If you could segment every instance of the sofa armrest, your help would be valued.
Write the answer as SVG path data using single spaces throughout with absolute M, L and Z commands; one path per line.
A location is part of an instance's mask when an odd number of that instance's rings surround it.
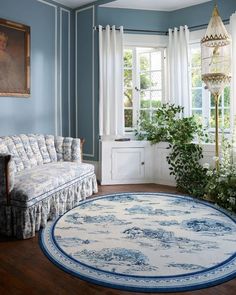
M 10 162 L 11 158 L 11 155 L 7 154 L 0 154 L 0 198 L 6 198 L 7 205 L 10 205 L 10 193 L 13 188 L 14 184 L 14 170 Z

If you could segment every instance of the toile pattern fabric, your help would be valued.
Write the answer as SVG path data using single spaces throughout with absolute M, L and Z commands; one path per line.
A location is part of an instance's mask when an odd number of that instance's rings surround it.
M 22 207 L 29 207 L 38 202 L 44 199 L 48 196 L 57 191 L 59 186 L 61 190 L 62 189 L 71 185 L 87 177 L 94 175 L 94 169 L 93 165 L 81 163 L 80 165 L 74 162 L 54 162 L 46 165 L 42 165 L 29 169 L 24 170 L 18 173 L 15 178 L 15 183 L 14 188 L 11 193 L 11 204 Z
M 84 201 L 53 222 L 48 223 L 46 227 L 41 233 L 40 240 L 42 249 L 46 254 L 56 265 L 80 278 L 110 287 L 138 292 L 172 292 L 194 290 L 219 284 L 236 276 L 236 216 L 220 208 L 209 203 L 185 196 L 160 193 L 147 193 L 122 193 L 103 196 Z
M 97 191 L 97 187 L 96 178 L 93 165 L 81 163 L 81 156 L 80 139 L 48 135 L 23 134 L 18 136 L 12 136 L 0 137 L 0 231 L 7 235 L 13 235 L 19 238 L 28 238 L 34 236 L 36 231 L 46 225 L 48 219 L 52 219 L 70 209 L 80 201 L 91 195 Z M 11 154 L 11 159 L 9 163 L 8 170 L 10 185 L 9 185 L 11 204 L 7 207 L 6 198 L 5 171 L 5 162 L 4 157 Z

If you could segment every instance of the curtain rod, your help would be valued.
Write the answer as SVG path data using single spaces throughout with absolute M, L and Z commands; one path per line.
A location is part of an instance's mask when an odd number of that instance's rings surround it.
M 150 30 L 136 29 L 124 28 L 124 31 L 127 32 L 140 32 L 153 33 L 157 33 L 162 35 L 166 35 L 169 33 L 166 31 L 164 31 Z M 96 32 L 99 28 L 98 26 L 94 26 L 93 28 Z M 103 30 L 106 30 L 106 27 L 102 27 Z M 115 30 L 119 30 L 121 29 L 116 27 Z M 112 30 L 112 27 L 109 28 Z
M 137 29 L 124 28 L 124 31 L 127 32 L 134 32 L 151 33 L 156 33 L 160 35 L 168 35 L 168 31 L 151 30 Z M 188 27 L 189 30 L 194 30 L 206 28 L 209 25 L 207 24 L 201 24 L 203 25 L 199 25 Z M 229 24 L 230 20 L 231 19 L 226 19 L 222 21 L 225 24 Z M 97 31 L 99 27 L 98 26 L 94 26 L 93 28 L 96 32 Z M 115 30 L 120 30 L 120 29 L 116 27 Z M 103 27 L 101 28 L 104 30 L 107 28 Z M 112 30 L 112 27 L 111 28 Z

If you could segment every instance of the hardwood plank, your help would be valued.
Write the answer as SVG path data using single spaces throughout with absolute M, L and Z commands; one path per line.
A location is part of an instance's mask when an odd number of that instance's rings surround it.
M 123 295 L 142 294 L 140 293 L 126 292 L 102 287 L 88 283 L 70 275 L 61 270 L 48 260 L 40 249 L 38 242 L 38 234 L 36 237 L 28 240 L 21 241 L 0 237 L 0 295 L 28 295 L 39 295 L 43 294 L 56 295 Z M 153 184 L 143 185 L 127 185 L 105 186 L 100 186 L 98 195 L 120 192 L 164 192 L 177 193 L 176 189 L 171 187 L 163 186 Z M 192 292 L 170 293 L 168 294 L 191 295 L 236 295 L 236 278 L 226 283 L 213 287 Z M 163 293 L 157 293 L 163 295 Z

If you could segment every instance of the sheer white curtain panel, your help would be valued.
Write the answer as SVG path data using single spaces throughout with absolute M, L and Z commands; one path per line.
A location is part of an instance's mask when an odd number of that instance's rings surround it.
M 123 31 L 123 27 L 116 29 L 114 25 L 111 28 L 108 24 L 105 29 L 101 26 L 99 26 L 99 133 L 102 138 L 108 137 L 113 138 L 123 136 L 124 132 L 124 119 L 123 96 L 123 40 L 124 36 Z
M 189 30 L 187 26 L 182 26 L 179 28 L 169 29 L 168 57 L 168 98 L 167 102 L 182 106 L 184 107 L 184 116 L 190 116 L 190 90 L 189 63 Z

